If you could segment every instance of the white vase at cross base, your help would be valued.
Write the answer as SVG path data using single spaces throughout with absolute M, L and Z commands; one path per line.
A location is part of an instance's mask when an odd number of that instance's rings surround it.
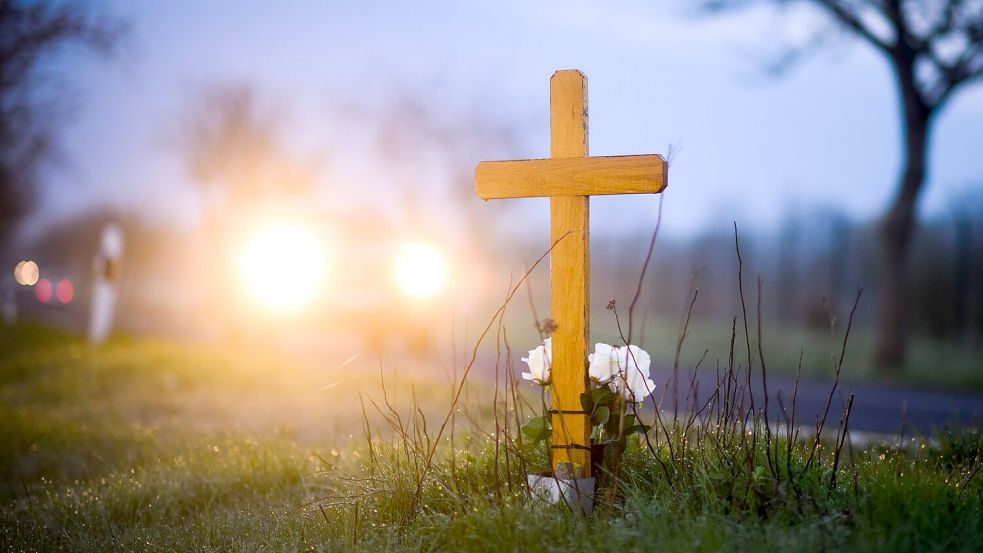
M 588 515 L 592 512 L 594 494 L 596 482 L 596 478 L 565 479 L 549 475 L 527 474 L 527 482 L 532 495 L 553 504 L 557 504 L 563 501 L 573 512 Z

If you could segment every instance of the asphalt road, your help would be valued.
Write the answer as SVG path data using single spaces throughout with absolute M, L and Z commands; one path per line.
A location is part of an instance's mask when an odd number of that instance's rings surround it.
M 845 403 L 852 392 L 854 398 L 849 425 L 852 430 L 897 434 L 929 433 L 946 425 L 983 426 L 983 395 L 951 393 L 873 384 L 854 384 L 841 381 L 833 395 L 826 426 L 835 428 L 839 421 Z M 797 424 L 812 426 L 825 410 L 833 381 L 802 380 L 798 385 L 796 414 Z M 785 422 L 779 398 L 790 411 L 795 382 L 792 378 L 768 376 L 769 418 L 774 421 Z M 696 387 L 700 405 L 706 402 L 715 388 L 716 375 L 706 371 L 698 375 Z M 764 391 L 759 373 L 752 375 L 752 387 L 757 407 L 763 407 Z M 690 378 L 681 371 L 679 376 L 680 384 L 680 405 L 690 391 Z M 671 370 L 654 370 L 653 378 L 661 387 L 671 376 Z M 669 390 L 663 409 L 673 410 L 672 394 Z

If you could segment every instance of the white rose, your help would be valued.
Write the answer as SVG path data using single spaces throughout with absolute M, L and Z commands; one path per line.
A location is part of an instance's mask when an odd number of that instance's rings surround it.
M 595 346 L 595 353 L 588 355 L 589 365 L 589 377 L 593 380 L 599 383 L 607 383 L 618 374 L 618 365 L 617 358 L 615 354 L 617 350 L 610 345 L 598 342 Z
M 529 351 L 529 357 L 520 358 L 529 368 L 529 372 L 521 372 L 522 379 L 533 381 L 540 385 L 545 386 L 549 384 L 550 380 L 550 368 L 552 360 L 552 351 L 551 338 L 547 338 L 543 344 L 534 349 Z
M 618 378 L 612 379 L 610 383 L 611 389 L 616 392 L 621 391 L 626 399 L 636 402 L 644 400 L 654 389 L 655 384 L 650 378 L 650 355 L 636 345 L 618 347 L 614 353 L 617 362 Z

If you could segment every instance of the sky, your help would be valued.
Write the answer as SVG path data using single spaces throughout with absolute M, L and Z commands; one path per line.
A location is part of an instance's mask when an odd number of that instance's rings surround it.
M 348 130 L 334 124 L 340 106 L 351 102 L 382 103 L 396 91 L 413 91 L 449 118 L 477 111 L 522 129 L 517 158 L 548 156 L 548 82 L 553 70 L 579 68 L 589 80 L 590 148 L 592 156 L 674 152 L 662 226 L 670 235 L 683 236 L 738 222 L 746 227 L 767 229 L 798 213 L 831 207 L 858 221 L 878 216 L 888 204 L 900 169 L 898 104 L 887 64 L 865 44 L 843 35 L 778 78 L 763 70 L 784 45 L 799 43 L 824 19 L 815 10 L 759 8 L 713 17 L 693 12 L 692 2 L 485 1 L 371 2 L 157 2 L 105 1 L 106 10 L 131 21 L 132 33 L 121 56 L 109 61 L 77 56 L 65 62 L 79 109 L 61 134 L 66 163 L 52 174 L 37 222 L 100 205 L 131 209 L 163 221 L 194 225 L 199 197 L 170 139 L 192 92 L 211 83 L 249 82 L 275 107 L 289 147 L 300 155 L 326 156 L 342 186 L 325 183 L 324 201 L 350 201 L 354 189 L 359 198 L 393 208 L 399 185 L 374 169 L 366 151 L 348 144 Z M 936 122 L 922 216 L 945 213 L 968 190 L 983 189 L 983 88 L 982 84 L 957 94 Z M 630 232 L 653 223 L 657 201 L 649 196 L 592 199 L 593 233 Z M 544 208 L 534 199 L 522 208 L 531 216 Z

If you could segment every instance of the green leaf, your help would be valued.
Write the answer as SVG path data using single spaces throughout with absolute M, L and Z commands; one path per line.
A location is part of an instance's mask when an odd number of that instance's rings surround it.
M 612 436 L 617 436 L 620 428 L 624 428 L 624 435 L 629 435 L 633 430 L 631 429 L 637 425 L 637 423 L 635 415 L 629 414 L 625 414 L 623 423 L 619 419 L 618 415 L 612 413 L 609 420 L 605 426 L 605 430 Z
M 584 412 L 588 414 L 592 414 L 594 409 L 594 403 L 592 399 L 592 395 L 587 393 L 581 393 L 580 396 L 580 402 Z
M 523 433 L 535 442 L 541 441 L 549 437 L 551 431 L 550 424 L 547 418 L 541 416 L 531 418 L 522 428 Z
M 624 428 L 630 428 L 636 425 L 636 419 L 634 415 L 629 414 L 624 417 Z
M 608 422 L 611 413 L 609 408 L 605 406 L 598 406 L 595 410 L 591 420 L 592 426 L 603 425 Z
M 635 425 L 631 427 L 626 430 L 625 434 L 628 435 L 635 433 L 640 434 L 644 434 L 648 432 L 652 427 L 649 425 L 638 424 L 640 425 Z
M 606 386 L 602 386 L 592 391 L 590 395 L 595 405 L 599 405 L 608 404 L 616 395 Z
M 619 428 L 621 428 L 621 422 L 618 414 L 612 414 L 612 415 L 607 423 L 605 428 L 608 433 L 614 436 L 618 435 Z M 632 415 L 625 415 L 624 429 L 633 423 L 634 419 Z

